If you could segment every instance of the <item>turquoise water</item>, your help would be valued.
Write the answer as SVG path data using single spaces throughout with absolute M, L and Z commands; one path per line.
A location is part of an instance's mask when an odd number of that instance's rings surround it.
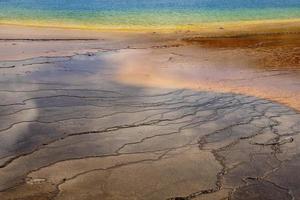
M 21 22 L 32 21 L 44 23 L 65 24 L 75 24 L 85 26 L 114 26 L 119 27 L 142 26 L 174 26 L 195 25 L 201 23 L 212 22 L 235 21 L 254 20 L 277 19 L 289 19 L 300 18 L 300 0 L 0 0 L 0 22 Z

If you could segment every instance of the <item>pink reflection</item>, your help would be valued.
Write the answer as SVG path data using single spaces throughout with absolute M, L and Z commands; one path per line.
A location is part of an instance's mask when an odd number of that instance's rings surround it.
M 255 64 L 255 60 L 249 58 L 239 53 L 233 54 L 234 51 L 213 51 L 198 49 L 194 51 L 192 48 L 188 49 L 175 50 L 180 53 L 170 53 L 170 50 L 159 50 L 155 51 L 145 50 L 126 50 L 114 55 L 114 59 L 118 66 L 118 71 L 116 76 L 116 80 L 122 83 L 138 86 L 165 88 L 183 88 L 194 89 L 204 91 L 227 92 L 237 93 L 269 99 L 286 104 L 300 110 L 300 91 L 299 74 L 287 70 L 279 71 L 270 71 L 253 67 Z

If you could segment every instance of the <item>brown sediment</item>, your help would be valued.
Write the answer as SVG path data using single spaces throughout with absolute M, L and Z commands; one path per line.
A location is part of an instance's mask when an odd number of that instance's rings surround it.
M 300 68 L 300 33 L 291 33 L 289 34 L 273 34 L 253 35 L 237 37 L 221 38 L 194 38 L 185 40 L 185 41 L 200 45 L 202 47 L 217 50 L 227 50 L 232 52 L 232 54 L 239 54 L 249 58 L 244 61 L 251 64 L 246 64 L 250 70 L 257 70 L 266 73 L 260 79 L 265 79 L 265 81 L 256 80 L 260 75 L 258 74 L 256 78 L 248 79 L 248 85 L 246 82 L 247 77 L 240 76 L 240 80 L 245 79 L 244 85 L 246 86 L 248 90 L 252 90 L 249 94 L 281 102 L 300 110 L 299 96 L 300 90 L 299 91 Z M 243 89 L 237 86 L 237 91 L 243 92 Z M 257 85 L 257 82 L 264 82 L 261 86 Z M 244 91 L 247 95 L 247 90 Z M 230 59 L 229 57 L 223 59 Z
M 262 79 L 257 81 L 255 77 L 252 79 L 248 79 L 248 84 L 242 84 L 246 87 L 244 91 L 238 86 L 236 91 L 244 92 L 251 91 L 248 94 L 270 99 L 286 104 L 300 111 L 300 105 L 299 101 L 300 97 L 299 83 L 300 75 L 300 33 L 292 33 L 290 34 L 275 34 L 259 35 L 239 37 L 206 39 L 196 38 L 187 41 L 197 44 L 204 48 L 221 49 L 232 51 L 233 55 L 239 51 L 244 55 L 252 59 L 249 61 L 250 69 L 265 73 L 260 79 Z M 242 76 L 238 78 L 241 80 L 244 78 L 248 78 Z M 257 82 L 263 82 L 262 85 L 258 85 Z M 258 73 L 256 77 L 261 77 Z
M 221 49 L 219 48 L 228 49 L 237 49 L 235 48 L 246 50 L 245 54 L 248 56 L 259 57 L 258 62 L 258 66 L 252 66 L 255 67 L 279 69 L 283 67 L 293 69 L 300 69 L 300 33 L 269 33 L 271 34 L 245 35 L 225 37 L 213 37 L 215 38 L 207 37 L 194 37 L 183 39 L 188 43 L 199 45 L 204 48 Z

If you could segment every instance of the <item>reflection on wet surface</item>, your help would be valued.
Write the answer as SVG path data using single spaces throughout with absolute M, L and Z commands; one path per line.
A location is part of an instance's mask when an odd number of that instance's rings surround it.
M 270 65 L 273 67 L 258 64 L 263 57 L 261 52 L 257 53 L 253 50 L 249 53 L 248 50 L 241 49 L 231 50 L 226 49 L 214 50 L 194 48 L 189 46 L 188 47 L 176 48 L 164 50 L 158 50 L 154 51 L 150 50 L 134 50 L 122 52 L 114 58 L 120 67 L 117 80 L 123 83 L 140 86 L 166 88 L 186 88 L 204 91 L 226 92 L 249 95 L 268 99 L 279 102 L 300 110 L 300 64 L 291 64 L 289 68 L 282 66 Z M 282 64 L 288 64 L 284 60 Z
M 197 81 L 201 71 L 180 69 L 180 61 L 170 70 L 170 66 L 156 68 L 152 65 L 165 59 L 164 54 L 160 57 L 147 57 L 149 51 L 123 50 L 122 51 L 102 52 L 64 57 L 30 59 L 23 61 L 1 62 L 0 149 L 0 199 L 120 199 L 253 199 L 258 196 L 267 199 L 272 192 L 274 200 L 296 199 L 300 194 L 295 176 L 298 163 L 299 147 L 300 114 L 291 108 L 266 100 L 251 96 L 194 90 L 199 88 L 190 85 Z M 171 63 L 174 56 L 166 61 Z M 141 64 L 142 70 L 138 71 Z

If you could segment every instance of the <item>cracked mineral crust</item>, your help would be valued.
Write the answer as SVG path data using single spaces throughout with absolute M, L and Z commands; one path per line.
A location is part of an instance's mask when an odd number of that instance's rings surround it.
M 153 46 L 146 48 L 119 48 L 96 49 L 93 41 L 87 41 L 93 43 L 93 51 L 50 57 L 41 56 L 11 61 L 0 61 L 0 200 L 112 200 L 135 199 L 156 200 L 160 199 L 185 200 L 189 199 L 206 200 L 223 200 L 227 199 L 240 200 L 298 200 L 299 196 L 300 113 L 294 109 L 282 104 L 256 96 L 239 92 L 201 90 L 201 83 L 198 89 L 183 81 L 176 70 L 193 57 L 181 53 L 186 50 L 179 45 Z M 147 66 L 143 72 L 136 72 L 135 56 L 144 56 L 150 53 L 155 61 L 164 64 L 168 62 L 167 68 L 177 63 L 175 70 L 168 73 Z M 189 71 L 185 74 L 180 67 L 179 73 L 190 76 L 194 80 Z M 155 75 L 163 72 L 163 76 L 158 79 Z M 171 87 L 156 87 L 160 84 Z M 178 86 L 178 82 L 187 84 Z M 159 56 L 153 56 L 158 51 Z M 275 74 L 268 74 L 267 78 Z M 124 65 L 120 65 L 120 59 Z

